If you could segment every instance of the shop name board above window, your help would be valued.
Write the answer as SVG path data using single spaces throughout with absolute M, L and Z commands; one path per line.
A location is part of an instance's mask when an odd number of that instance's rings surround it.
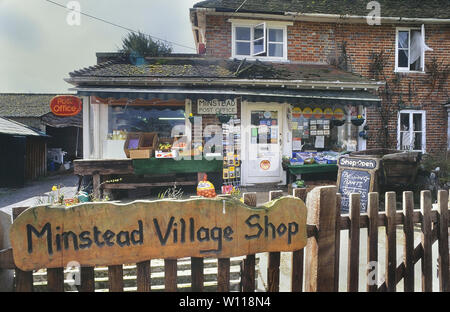
M 213 100 L 198 99 L 197 106 L 197 114 L 218 114 L 237 115 L 237 99 L 228 99 L 224 100 L 212 99 Z

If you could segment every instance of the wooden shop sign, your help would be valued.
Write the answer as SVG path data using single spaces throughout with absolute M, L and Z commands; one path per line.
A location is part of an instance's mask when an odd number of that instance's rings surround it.
M 110 265 L 133 263 L 156 258 L 213 257 L 220 258 L 275 251 L 292 251 L 302 249 L 306 244 L 306 207 L 302 200 L 289 196 L 277 199 L 257 208 L 251 208 L 237 200 L 228 198 L 210 199 L 139 201 L 127 204 L 101 203 L 87 203 L 67 208 L 43 206 L 30 208 L 23 212 L 12 225 L 10 234 L 14 260 L 17 267 L 26 271 L 39 269 L 65 267 L 70 261 L 77 261 L 81 266 Z
M 57 96 L 52 99 L 50 103 L 50 108 L 54 115 L 59 116 L 65 116 L 65 117 L 77 115 L 82 109 L 82 100 L 75 96 L 69 96 L 66 95 L 62 96 Z
M 367 212 L 368 198 L 368 193 L 376 191 L 376 176 L 379 165 L 378 159 L 346 157 L 345 156 L 338 159 L 338 165 L 339 168 L 337 185 L 341 194 L 341 209 L 344 213 L 349 211 L 349 198 L 351 193 L 359 193 L 360 195 L 361 212 Z

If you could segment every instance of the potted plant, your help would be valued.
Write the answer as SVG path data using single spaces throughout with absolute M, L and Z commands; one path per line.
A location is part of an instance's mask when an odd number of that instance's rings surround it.
M 358 115 L 357 117 L 353 117 L 351 120 L 352 124 L 356 126 L 360 126 L 364 123 L 365 119 L 361 116 L 363 115 Z
M 192 113 L 190 113 L 188 118 L 191 124 L 194 124 L 194 117 Z

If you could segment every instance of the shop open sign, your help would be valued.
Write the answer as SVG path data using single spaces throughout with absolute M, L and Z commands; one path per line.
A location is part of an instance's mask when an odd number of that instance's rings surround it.
M 54 115 L 59 116 L 65 116 L 65 117 L 77 115 L 82 109 L 82 100 L 75 96 L 56 96 L 51 100 L 50 105 L 51 110 Z
M 290 196 L 277 199 L 257 208 L 252 208 L 235 199 L 228 198 L 179 200 L 139 201 L 127 204 L 101 203 L 86 203 L 68 208 L 44 206 L 29 208 L 18 217 L 12 225 L 10 234 L 15 265 L 23 270 L 32 270 L 63 267 L 71 261 L 76 261 L 83 266 L 106 265 L 116 265 L 126 263 L 133 263 L 156 258 L 213 257 L 221 258 L 275 251 L 293 251 L 301 249 L 306 246 L 306 206 L 302 200 Z

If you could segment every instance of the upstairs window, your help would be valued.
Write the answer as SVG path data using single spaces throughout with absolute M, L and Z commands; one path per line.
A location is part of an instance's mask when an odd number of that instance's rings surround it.
M 241 58 L 245 57 L 254 58 L 262 58 L 283 59 L 287 58 L 286 28 L 282 26 L 269 26 L 265 23 L 261 23 L 254 25 L 233 25 L 233 57 Z
M 421 28 L 398 28 L 396 38 L 396 71 L 401 72 L 417 71 L 422 72 L 424 71 L 424 65 L 425 51 L 432 50 L 425 43 L 425 37 L 424 26 Z

